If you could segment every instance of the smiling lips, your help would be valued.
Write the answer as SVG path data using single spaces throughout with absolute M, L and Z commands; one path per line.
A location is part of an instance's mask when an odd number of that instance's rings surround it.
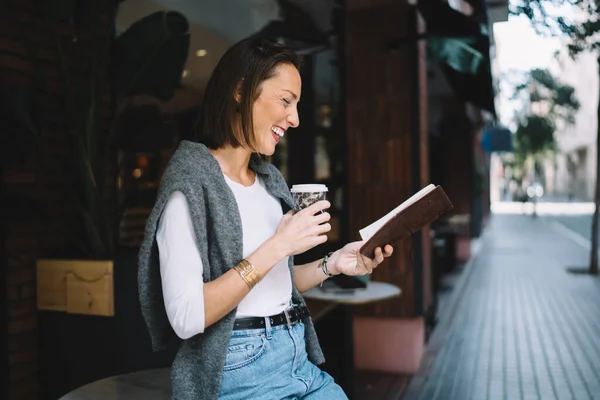
M 276 126 L 272 126 L 271 130 L 276 141 L 278 143 L 281 137 L 282 138 L 284 136 L 285 130 L 280 127 Z

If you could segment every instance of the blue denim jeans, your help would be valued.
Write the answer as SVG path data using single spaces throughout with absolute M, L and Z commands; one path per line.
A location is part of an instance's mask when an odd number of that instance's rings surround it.
M 331 377 L 308 360 L 304 336 L 304 323 L 298 322 L 290 327 L 283 325 L 272 327 L 268 326 L 264 329 L 234 330 L 229 344 L 223 375 L 219 399 L 226 400 L 271 399 L 275 400 L 292 399 L 316 400 L 320 399 L 333 400 L 347 400 L 347 396 Z

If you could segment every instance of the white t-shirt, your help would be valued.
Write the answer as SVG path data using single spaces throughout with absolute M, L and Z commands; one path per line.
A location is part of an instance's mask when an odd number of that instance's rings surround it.
M 163 294 L 167 315 L 171 325 L 178 336 L 185 339 L 205 331 L 205 316 L 203 290 L 203 265 L 197 246 L 188 204 L 184 194 L 180 192 L 174 192 L 166 204 L 157 229 L 157 239 Z M 224 176 L 235 197 L 241 217 L 243 234 L 243 258 L 247 257 L 275 233 L 283 214 L 279 199 L 269 194 L 260 178 L 257 177 L 253 185 L 246 187 Z M 238 305 L 236 317 L 268 316 L 280 313 L 290 304 L 292 285 L 287 256 L 275 265 L 270 271 Z

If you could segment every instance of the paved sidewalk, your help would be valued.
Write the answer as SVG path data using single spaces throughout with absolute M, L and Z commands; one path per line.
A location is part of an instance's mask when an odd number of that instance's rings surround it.
M 449 317 L 440 322 L 428 345 L 428 351 L 420 371 L 413 379 L 403 399 L 409 400 L 526 399 L 558 400 L 575 399 L 600 399 L 600 278 L 584 275 L 574 275 L 567 272 L 567 267 L 588 265 L 588 253 L 583 247 L 562 234 L 547 220 L 528 216 L 494 215 L 482 241 L 482 246 L 476 258 L 464 273 L 463 288 L 457 288 L 456 305 L 446 312 Z

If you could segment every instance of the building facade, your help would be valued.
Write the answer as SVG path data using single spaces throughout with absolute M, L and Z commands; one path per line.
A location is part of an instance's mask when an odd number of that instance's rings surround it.
M 586 201 L 593 200 L 596 164 L 597 119 L 599 80 L 598 62 L 594 53 L 586 52 L 574 60 L 565 55 L 559 57 L 560 72 L 559 76 L 562 82 L 575 87 L 575 95 L 580 103 L 580 107 L 575 116 L 575 123 L 563 127 L 556 134 L 558 151 L 556 156 L 554 180 L 557 194 L 564 195 L 577 200 Z

